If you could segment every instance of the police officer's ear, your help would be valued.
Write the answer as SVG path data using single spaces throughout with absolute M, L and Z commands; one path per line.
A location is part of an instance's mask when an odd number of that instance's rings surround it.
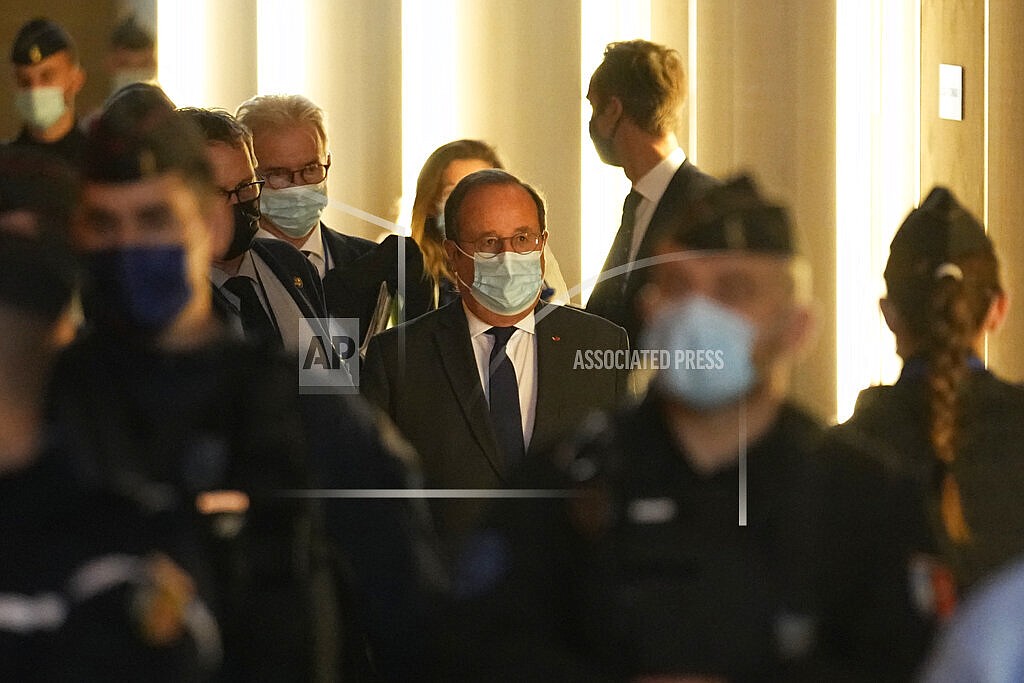
M 1009 306 L 1009 296 L 1004 292 L 998 292 L 993 298 L 991 303 L 982 328 L 982 332 L 989 333 L 997 331 L 1002 325 L 1005 320 Z
M 818 332 L 818 317 L 810 306 L 794 303 L 787 317 L 783 340 L 784 348 L 792 354 L 798 357 L 803 357 L 814 347 Z
M 634 306 L 637 318 L 641 324 L 641 326 L 645 326 L 649 323 L 661 301 L 661 294 L 655 282 L 647 282 L 637 293 Z M 635 341 L 631 339 L 631 345 Z
M 894 304 L 888 298 L 883 297 L 879 299 L 879 307 L 887 326 L 894 335 L 898 336 L 902 333 L 903 327 L 901 318 Z

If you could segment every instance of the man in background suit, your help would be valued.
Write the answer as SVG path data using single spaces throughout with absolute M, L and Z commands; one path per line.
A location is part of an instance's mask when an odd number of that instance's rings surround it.
M 215 184 L 222 200 L 217 206 L 210 224 L 213 233 L 215 258 L 210 272 L 215 310 L 231 325 L 247 337 L 293 350 L 300 347 L 299 320 L 326 317 L 323 293 L 317 272 L 307 260 L 289 244 L 274 239 L 255 239 L 260 213 L 258 204 L 263 182 L 256 178 L 251 134 L 227 112 L 187 107 L 178 112 L 198 126 L 206 140 L 206 157 L 213 170 Z
M 462 299 L 371 339 L 362 376 L 363 394 L 383 408 L 421 455 L 426 485 L 433 488 L 494 489 L 509 486 L 512 472 L 523 459 L 543 453 L 570 432 L 591 410 L 611 408 L 626 393 L 625 369 L 584 369 L 579 360 L 586 350 L 624 351 L 629 347 L 625 331 L 610 322 L 574 309 L 539 302 L 544 266 L 542 251 L 546 239 L 544 203 L 534 189 L 503 170 L 487 169 L 466 176 L 454 189 L 445 207 L 446 251 L 463 292 Z M 480 517 L 480 500 L 431 500 L 440 538 L 452 554 Z
M 593 108 L 589 134 L 603 163 L 622 168 L 633 187 L 624 204 L 622 221 L 602 270 L 602 280 L 596 283 L 587 305 L 587 310 L 624 326 L 634 342 L 639 330 L 635 300 L 647 277 L 643 260 L 653 256 L 654 246 L 680 226 L 691 203 L 718 182 L 689 163 L 675 136 L 687 90 L 681 56 L 673 49 L 643 40 L 610 43 L 605 50 L 604 60 L 592 76 L 587 97 Z
M 382 282 L 386 282 L 390 295 L 402 297 L 401 314 L 409 319 L 428 311 L 432 298 L 423 275 L 422 256 L 412 239 L 391 235 L 381 245 L 330 229 L 319 220 L 327 203 L 327 177 L 331 162 L 323 109 L 302 95 L 269 95 L 254 97 L 240 105 L 236 113 L 238 120 L 252 132 L 259 175 L 267 182 L 260 199 L 261 213 L 259 236 L 282 240 L 304 253 L 322 278 L 328 313 L 337 318 L 359 318 L 361 338 L 365 334 L 376 307 Z

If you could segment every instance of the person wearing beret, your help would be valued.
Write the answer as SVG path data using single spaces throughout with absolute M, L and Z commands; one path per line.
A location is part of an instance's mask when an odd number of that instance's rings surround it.
M 20 133 L 10 144 L 34 146 L 56 154 L 76 167 L 81 163 L 86 138 L 77 125 L 75 99 L 85 83 L 85 73 L 79 63 L 75 43 L 59 24 L 44 18 L 36 18 L 24 24 L 17 34 L 10 53 L 16 89 L 14 106 L 23 124 Z
M 44 395 L 49 374 L 60 348 L 69 341 L 73 329 L 71 300 L 79 271 L 67 238 L 77 196 L 77 184 L 72 170 L 59 159 L 34 149 L 17 146 L 0 149 L 0 324 L 5 332 L 0 354 L 0 524 L 4 561 L 0 563 L 0 681 L 198 680 L 214 672 L 219 656 L 216 630 L 205 628 L 211 613 L 195 579 L 193 557 L 171 561 L 162 542 L 185 531 L 185 525 L 155 525 L 132 499 L 81 482 L 75 470 L 76 450 L 44 416 Z M 170 609 L 162 609 L 160 594 L 174 601 Z
M 589 126 L 591 138 L 599 157 L 604 163 L 622 168 L 632 187 L 624 203 L 621 223 L 587 304 L 586 309 L 625 327 L 631 339 L 637 339 L 639 324 L 636 312 L 636 298 L 648 275 L 645 264 L 657 244 L 673 232 L 684 218 L 691 203 L 717 181 L 699 170 L 686 156 L 676 138 L 686 91 L 686 81 L 682 59 L 676 50 L 644 40 L 634 40 L 608 44 L 602 62 L 592 75 L 587 96 L 593 111 Z
M 1024 493 L 1024 388 L 1001 379 L 982 362 L 985 335 L 998 329 L 1007 314 L 1008 298 L 1001 281 L 997 253 L 982 224 L 963 207 L 947 188 L 935 187 L 920 206 L 910 213 L 894 236 L 884 274 L 887 295 L 879 302 L 885 321 L 895 336 L 896 350 L 904 364 L 895 385 L 870 387 L 860 393 L 853 415 L 843 427 L 858 430 L 890 444 L 901 466 L 916 482 L 938 550 L 961 594 L 1024 552 L 1024 518 L 1015 512 Z
M 653 250 L 658 259 L 638 300 L 643 326 L 639 349 L 651 352 L 649 392 L 642 403 L 585 424 L 547 460 L 537 460 L 523 478 L 535 495 L 502 502 L 467 543 L 455 571 L 450 630 L 455 655 L 447 656 L 452 680 L 677 681 L 907 680 L 925 651 L 932 618 L 912 604 L 908 589 L 909 551 L 897 518 L 904 484 L 887 476 L 881 464 L 855 440 L 827 439 L 825 427 L 787 398 L 789 371 L 811 328 L 808 266 L 797 254 L 785 210 L 760 198 L 747 178 L 711 190 L 695 204 L 692 218 Z

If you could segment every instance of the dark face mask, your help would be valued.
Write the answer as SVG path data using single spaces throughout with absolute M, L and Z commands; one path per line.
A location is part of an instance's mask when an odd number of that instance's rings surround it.
M 187 304 L 193 292 L 187 277 L 185 251 L 181 245 L 137 246 L 110 249 L 87 254 L 86 263 L 92 286 L 82 304 L 87 317 L 99 326 L 126 332 L 156 333 L 167 327 Z
M 221 260 L 228 261 L 241 255 L 249 249 L 258 230 L 260 214 L 257 199 L 252 201 L 236 203 L 233 207 L 234 224 L 232 240 Z
M 56 319 L 68 304 L 74 287 L 76 276 L 75 260 L 65 246 L 42 240 L 0 231 L 0 302 L 4 303 L 51 321 Z
M 621 162 L 616 158 L 614 147 L 614 137 L 621 119 L 617 120 L 610 134 L 607 138 L 601 137 L 596 130 L 594 119 L 592 118 L 589 123 L 589 131 L 592 142 L 599 157 L 603 163 L 613 166 L 621 166 Z

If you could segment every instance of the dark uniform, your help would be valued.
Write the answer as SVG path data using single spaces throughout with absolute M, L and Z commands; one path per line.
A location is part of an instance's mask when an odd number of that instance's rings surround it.
M 395 457 L 394 443 L 381 436 L 368 409 L 352 397 L 299 395 L 296 371 L 286 358 L 259 347 L 227 340 L 185 353 L 165 353 L 95 335 L 68 349 L 55 372 L 52 397 L 54 416 L 83 454 L 85 476 L 130 493 L 151 507 L 168 506 L 191 515 L 197 493 L 213 490 L 241 490 L 249 495 L 252 507 L 241 519 L 231 515 L 195 516 L 206 540 L 206 551 L 215 572 L 214 589 L 221 600 L 216 612 L 224 633 L 227 677 L 234 680 L 309 680 L 335 666 L 345 680 L 372 680 L 378 673 L 399 681 L 421 666 L 426 655 L 428 607 L 440 587 L 426 515 L 404 500 L 328 501 L 321 510 L 311 498 L 282 497 L 280 492 L 318 488 L 402 488 L 408 484 L 408 463 Z M 317 540 L 324 531 L 335 543 L 326 546 Z
M 102 681 L 115 680 L 190 681 L 207 677 L 219 663 L 219 635 L 206 607 L 196 595 L 181 594 L 178 599 L 191 603 L 178 614 L 182 628 L 165 639 L 149 637 L 144 626 L 147 612 L 153 608 L 145 599 L 153 577 L 147 575 L 146 564 L 155 552 L 172 553 L 192 570 L 197 556 L 189 542 L 185 527 L 164 523 L 155 528 L 129 501 L 75 485 L 69 471 L 67 453 L 51 447 L 26 469 L 0 477 L 0 536 L 3 540 L 0 563 L 0 681 Z
M 733 680 L 901 680 L 910 675 L 927 642 L 929 625 L 912 606 L 908 590 L 909 550 L 900 513 L 901 489 L 853 443 L 823 440 L 824 430 L 801 410 L 785 405 L 772 428 L 758 442 L 747 445 L 747 525 L 739 526 L 739 465 L 704 474 L 694 470 L 672 441 L 656 398 L 593 429 L 566 452 L 570 466 L 557 473 L 538 462 L 527 483 L 547 489 L 569 488 L 572 495 L 504 503 L 470 543 L 456 575 L 452 675 L 463 680 L 626 680 L 641 674 L 711 675 Z
M 43 142 L 32 138 L 27 130 L 23 129 L 18 136 L 8 143 L 13 146 L 26 146 L 41 150 L 61 158 L 77 168 L 81 165 L 84 156 L 86 135 L 75 125 L 64 137 L 53 142 Z
M 946 470 L 934 455 L 928 432 L 929 417 L 924 362 L 916 357 L 908 360 L 896 385 L 871 387 L 860 393 L 853 416 L 843 428 L 859 430 L 890 445 L 898 456 L 902 466 L 918 485 L 943 557 L 947 560 L 961 590 L 967 590 L 979 580 L 1024 552 L 1024 515 L 1012 514 L 1024 497 L 1024 388 L 1001 381 L 975 360 L 962 393 L 959 448 L 957 457 L 950 466 L 961 491 L 965 517 L 971 530 L 971 543 L 958 545 L 950 540 L 940 520 L 940 485 Z

